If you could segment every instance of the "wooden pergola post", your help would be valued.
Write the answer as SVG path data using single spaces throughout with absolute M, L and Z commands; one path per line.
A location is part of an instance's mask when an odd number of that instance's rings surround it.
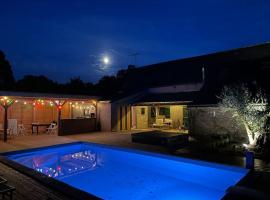
M 61 135 L 61 111 L 63 106 L 66 102 L 65 100 L 63 101 L 58 100 L 54 101 L 54 103 L 57 109 L 58 113 L 57 119 L 58 123 L 57 121 L 58 131 L 58 135 Z
M 14 100 L 10 99 L 7 97 L 2 97 L 0 103 L 0 104 L 4 109 L 4 129 L 3 134 L 4 132 L 4 142 L 7 142 L 7 138 L 8 122 L 8 109 L 14 102 Z

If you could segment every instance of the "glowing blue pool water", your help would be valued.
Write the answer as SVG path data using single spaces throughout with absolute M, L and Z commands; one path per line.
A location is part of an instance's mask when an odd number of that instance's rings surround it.
M 227 188 L 234 185 L 244 177 L 249 172 L 245 169 L 182 158 L 167 156 L 139 151 L 129 150 L 88 143 L 70 143 L 72 144 L 42 148 L 28 151 L 11 153 L 7 154 L 8 158 L 25 166 L 33 169 L 76 188 L 87 192 L 103 199 L 200 199 L 215 200 L 223 197 Z

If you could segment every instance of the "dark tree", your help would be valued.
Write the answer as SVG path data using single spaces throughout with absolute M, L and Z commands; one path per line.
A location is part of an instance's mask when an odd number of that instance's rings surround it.
M 58 92 L 59 90 L 59 84 L 56 82 L 55 82 L 44 76 L 39 76 L 27 75 L 22 78 L 22 79 L 17 81 L 16 86 L 16 90 L 22 91 L 35 92 L 44 92 L 51 93 Z
M 81 77 L 74 77 L 76 78 L 71 78 L 69 82 L 65 84 L 63 84 L 66 93 L 75 94 L 94 94 L 95 92 L 94 85 L 92 83 L 88 82 L 84 82 L 84 81 L 79 78 Z
M 6 58 L 4 53 L 0 50 L 0 89 L 6 90 L 7 89 L 12 89 L 14 86 L 15 81 L 14 78 L 11 65 L 10 64 Z
M 96 85 L 96 90 L 97 90 L 99 95 L 106 97 L 111 97 L 116 95 L 118 90 L 118 87 L 117 80 L 115 76 L 103 76 Z

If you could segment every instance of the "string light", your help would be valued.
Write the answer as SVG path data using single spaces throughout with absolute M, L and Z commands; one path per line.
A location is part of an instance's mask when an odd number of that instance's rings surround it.
M 62 109 L 64 104 L 64 100 L 54 100 L 54 102 L 51 100 L 47 100 L 39 99 L 31 101 L 24 101 L 17 99 L 10 99 L 10 98 L 6 96 L 2 96 L 0 99 L 1 104 L 4 105 L 8 105 L 14 103 L 22 102 L 23 105 L 25 105 L 29 104 L 37 108 L 41 107 L 42 106 L 52 106 L 50 107 L 56 106 L 57 109 Z M 85 101 L 74 102 L 70 101 L 68 103 L 72 108 L 81 109 L 87 109 L 93 111 L 95 110 L 95 106 L 96 102 L 95 100 L 85 102 Z

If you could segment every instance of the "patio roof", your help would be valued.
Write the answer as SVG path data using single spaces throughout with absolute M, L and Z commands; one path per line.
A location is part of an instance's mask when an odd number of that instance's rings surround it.
M 39 98 L 46 99 L 53 99 L 70 100 L 97 100 L 101 99 L 100 97 L 96 96 L 77 95 L 56 94 L 48 93 L 38 93 L 24 92 L 6 91 L 0 91 L 0 96 L 17 97 L 15 98 L 22 99 L 35 99 Z
M 160 93 L 156 94 L 152 93 L 147 93 L 143 95 L 139 98 L 138 97 L 134 103 L 133 101 L 133 105 L 142 105 L 161 104 L 189 104 L 193 103 L 196 98 L 197 100 L 197 98 L 199 94 L 198 92 L 182 92 L 178 93 Z

